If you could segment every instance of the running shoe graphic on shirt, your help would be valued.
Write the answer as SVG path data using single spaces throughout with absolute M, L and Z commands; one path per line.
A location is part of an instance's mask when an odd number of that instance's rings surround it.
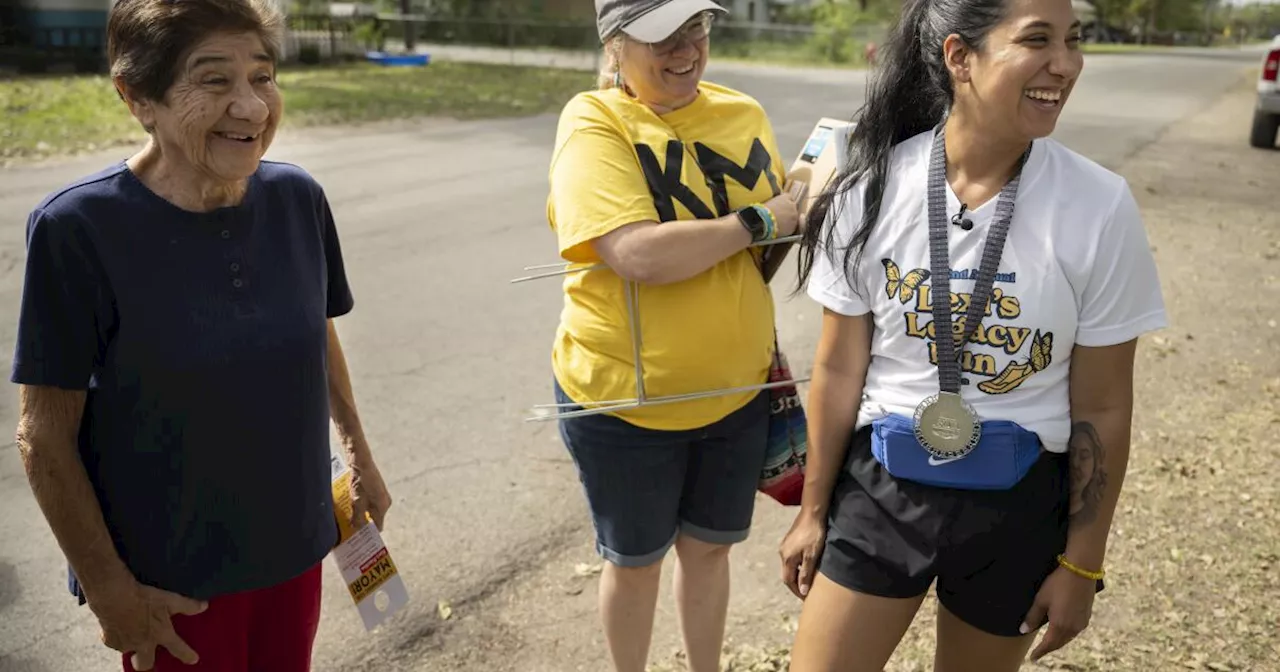
M 993 379 L 978 384 L 978 389 L 989 394 L 1002 394 L 1007 393 L 1018 387 L 1028 378 L 1035 373 L 1044 369 L 1052 362 L 1052 333 L 1041 334 L 1038 329 L 1031 343 L 1031 350 L 1029 359 L 1025 362 L 1011 362 Z

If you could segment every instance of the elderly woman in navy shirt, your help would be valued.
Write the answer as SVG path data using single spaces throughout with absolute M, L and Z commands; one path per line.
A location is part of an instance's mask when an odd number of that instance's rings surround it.
M 275 79 L 281 19 L 263 0 L 120 0 L 110 14 L 107 45 L 115 87 L 151 138 L 139 154 L 48 195 L 29 216 L 27 261 L 12 381 L 22 386 L 18 442 L 34 494 L 73 571 L 73 589 L 99 619 L 105 645 L 122 653 L 124 670 L 307 671 L 320 612 L 320 566 L 338 539 L 331 492 L 329 430 L 331 417 L 355 473 L 356 524 L 371 520 L 380 527 L 390 500 L 361 428 L 333 319 L 353 308 L 330 206 L 320 186 L 300 167 L 262 160 L 282 117 L 282 101 Z

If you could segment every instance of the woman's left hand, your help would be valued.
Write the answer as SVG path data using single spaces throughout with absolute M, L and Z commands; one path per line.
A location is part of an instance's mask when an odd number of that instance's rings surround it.
M 1023 632 L 1029 633 L 1040 627 L 1047 617 L 1048 625 L 1047 631 L 1039 643 L 1031 653 L 1030 658 L 1034 663 L 1047 654 L 1062 648 L 1087 628 L 1090 621 L 1096 590 L 1096 582 L 1078 575 L 1063 567 L 1058 567 L 1045 581 L 1038 592 L 1034 602 L 1024 621 Z
M 370 518 L 380 532 L 383 528 L 386 512 L 391 507 L 392 501 L 384 481 L 371 455 L 366 449 L 363 456 L 356 457 L 353 466 L 353 477 L 351 483 L 353 510 L 352 528 L 359 530 Z

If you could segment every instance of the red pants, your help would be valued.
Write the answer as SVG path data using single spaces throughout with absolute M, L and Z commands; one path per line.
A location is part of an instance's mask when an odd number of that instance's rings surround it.
M 196 616 L 175 615 L 171 619 L 176 632 L 199 656 L 199 664 L 192 666 L 184 665 L 163 648 L 158 648 L 153 672 L 309 672 L 313 645 L 320 619 L 321 565 L 317 564 L 302 575 L 276 586 L 218 597 L 210 600 L 207 610 Z M 136 672 L 130 662 L 130 654 L 124 654 L 123 661 L 124 672 Z

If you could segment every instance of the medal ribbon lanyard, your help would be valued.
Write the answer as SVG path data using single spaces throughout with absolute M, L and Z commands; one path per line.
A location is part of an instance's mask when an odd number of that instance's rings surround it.
M 964 455 L 976 445 L 980 430 L 979 419 L 961 398 L 961 357 L 965 346 L 974 334 L 986 311 L 1012 217 L 1023 168 L 1031 150 L 1029 146 L 1020 157 L 1012 177 L 1001 189 L 994 218 L 988 232 L 977 277 L 965 315 L 960 318 L 961 332 L 956 335 L 951 318 L 950 266 L 947 218 L 945 122 L 936 129 L 931 153 L 927 184 L 930 253 L 931 305 L 937 351 L 937 364 L 940 393 L 921 404 L 917 412 L 916 433 L 924 447 L 937 457 L 955 457 Z M 933 421 L 941 414 L 946 418 L 946 427 L 956 420 L 952 413 L 966 414 L 965 423 L 972 422 L 972 427 L 959 426 L 959 436 L 944 436 L 936 430 Z

